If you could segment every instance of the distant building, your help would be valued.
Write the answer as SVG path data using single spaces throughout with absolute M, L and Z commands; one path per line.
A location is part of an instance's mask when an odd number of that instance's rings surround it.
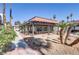
M 32 18 L 26 22 L 25 27 L 25 32 L 30 33 L 34 33 L 32 34 L 36 33 L 34 34 L 43 33 L 48 33 L 49 31 L 49 33 L 53 31 L 54 26 L 58 23 L 58 21 L 50 19 L 39 17 L 36 16 Z
M 78 25 L 72 27 L 72 32 L 79 32 L 79 20 L 75 20 L 74 22 Z

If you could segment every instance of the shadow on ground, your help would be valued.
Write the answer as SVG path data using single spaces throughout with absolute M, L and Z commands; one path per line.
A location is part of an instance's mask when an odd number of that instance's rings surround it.
M 17 44 L 13 43 L 9 42 L 11 43 L 6 44 L 3 50 L 5 52 L 15 50 L 15 48 L 23 48 L 24 49 L 28 47 L 28 44 L 23 40 L 19 40 Z
M 67 44 L 66 42 L 66 45 L 71 46 L 73 46 L 79 43 L 79 38 L 77 38 L 77 39 L 72 42 L 73 43 Z

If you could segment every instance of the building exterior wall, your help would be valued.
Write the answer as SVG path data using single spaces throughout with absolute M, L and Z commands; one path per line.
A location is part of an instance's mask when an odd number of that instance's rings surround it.
M 78 31 L 79 33 L 79 25 L 73 27 L 70 29 L 74 32 Z
M 26 32 L 32 33 L 33 29 L 35 33 L 47 33 L 48 31 L 51 32 L 53 31 L 53 26 L 45 26 L 41 25 L 43 26 L 39 25 L 34 25 L 34 28 L 31 27 L 33 26 L 28 26 L 27 24 L 26 29 L 27 29 Z

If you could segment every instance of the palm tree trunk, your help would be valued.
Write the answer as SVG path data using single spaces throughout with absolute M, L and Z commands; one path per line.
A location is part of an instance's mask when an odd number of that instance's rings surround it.
M 64 44 L 68 43 L 67 42 L 68 37 L 70 32 L 71 27 L 69 26 L 66 33 Z
M 4 2 L 3 4 L 3 18 L 4 28 L 6 31 L 6 19 L 5 10 L 6 6 Z
M 12 7 L 10 3 L 10 25 L 12 28 L 12 18 L 13 20 L 12 13 Z
M 4 28 L 6 31 L 6 16 L 4 14 L 3 17 Z
M 10 19 L 10 27 L 12 27 L 12 19 Z
M 63 43 L 63 29 L 60 29 L 60 41 L 62 45 Z

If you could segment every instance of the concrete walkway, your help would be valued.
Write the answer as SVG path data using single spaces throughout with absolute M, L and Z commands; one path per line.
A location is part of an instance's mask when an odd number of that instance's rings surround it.
M 11 42 L 14 43 L 16 46 L 17 47 L 13 50 L 6 53 L 4 54 L 7 55 L 41 55 L 41 53 L 39 51 L 31 49 L 23 40 L 23 37 L 20 35 L 22 34 L 17 31 L 15 31 L 17 35 L 17 36 L 14 41 Z

